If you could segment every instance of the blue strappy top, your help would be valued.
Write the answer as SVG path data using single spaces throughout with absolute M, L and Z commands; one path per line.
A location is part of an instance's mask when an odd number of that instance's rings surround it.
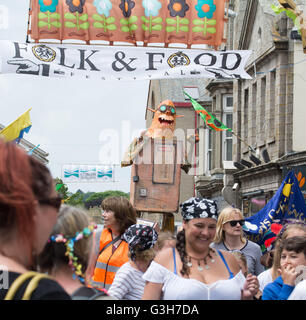
M 234 274 L 233 273 L 230 269 L 221 251 L 219 250 L 217 250 L 217 251 L 225 265 L 230 275 L 229 278 L 230 279 L 234 278 Z M 174 274 L 178 275 L 177 274 L 176 261 L 176 257 L 175 248 L 173 248 L 173 252 L 174 264 Z

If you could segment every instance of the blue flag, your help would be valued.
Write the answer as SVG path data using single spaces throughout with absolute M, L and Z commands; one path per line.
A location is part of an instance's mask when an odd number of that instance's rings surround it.
M 299 186 L 299 182 L 295 176 L 294 171 L 290 171 L 273 197 L 259 212 L 252 216 L 245 219 L 244 231 L 248 239 L 255 242 L 261 246 L 263 253 L 268 249 L 265 246 L 265 241 L 276 235 L 271 230 L 271 224 L 274 222 L 282 223 L 282 221 L 289 219 L 295 219 L 306 222 L 306 206 L 303 195 Z

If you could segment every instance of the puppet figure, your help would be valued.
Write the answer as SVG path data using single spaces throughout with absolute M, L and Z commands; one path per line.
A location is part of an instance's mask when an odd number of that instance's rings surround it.
M 183 141 L 177 140 L 175 136 L 176 119 L 184 116 L 176 114 L 176 109 L 172 101 L 166 100 L 159 104 L 156 110 L 148 108 L 155 115 L 149 128 L 141 133 L 140 137 L 133 140 L 125 154 L 121 164 L 122 167 L 132 165 L 132 170 L 130 194 L 130 201 L 138 212 L 155 212 L 163 213 L 163 230 L 174 231 L 174 219 L 173 212 L 178 212 L 181 169 L 188 173 L 191 166 L 187 159 L 187 155 L 184 149 Z M 190 139 L 190 136 L 187 140 L 192 143 L 197 142 L 197 138 Z M 145 154 L 149 154 L 148 161 L 143 161 Z M 161 158 L 163 162 L 155 161 Z

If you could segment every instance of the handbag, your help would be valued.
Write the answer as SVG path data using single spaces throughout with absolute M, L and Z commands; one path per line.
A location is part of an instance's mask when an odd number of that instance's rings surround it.
M 26 288 L 22 298 L 21 300 L 30 300 L 32 295 L 32 294 L 37 287 L 39 283 L 40 279 L 47 278 L 52 279 L 47 275 L 31 271 L 25 273 L 20 275 L 12 284 L 9 289 L 4 299 L 5 300 L 13 300 L 18 290 L 22 285 L 27 280 L 32 277 Z

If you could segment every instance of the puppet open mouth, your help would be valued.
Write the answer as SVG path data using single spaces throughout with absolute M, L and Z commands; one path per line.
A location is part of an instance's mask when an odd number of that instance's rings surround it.
M 158 119 L 160 123 L 160 124 L 165 125 L 172 125 L 174 122 L 174 120 L 166 119 L 162 117 L 158 117 L 160 118 Z

